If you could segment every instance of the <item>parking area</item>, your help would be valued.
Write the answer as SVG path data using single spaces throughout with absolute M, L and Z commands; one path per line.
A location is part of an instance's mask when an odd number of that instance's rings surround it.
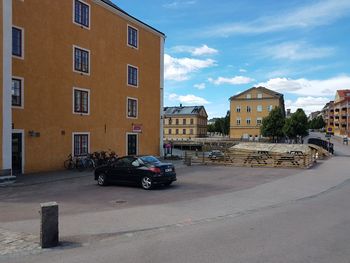
M 211 196 L 218 194 L 236 191 L 254 187 L 267 182 L 298 173 L 300 169 L 281 169 L 259 168 L 229 167 L 215 166 L 193 166 L 177 168 L 177 175 L 178 181 L 168 187 L 160 187 L 153 190 L 147 191 L 135 186 L 110 185 L 105 187 L 101 187 L 96 184 L 91 173 L 62 172 L 62 180 L 56 172 L 55 178 L 60 178 L 57 180 L 50 180 L 50 174 L 40 181 L 34 179 L 32 184 L 29 179 L 23 180 L 27 183 L 19 183 L 9 186 L 0 188 L 0 222 L 6 222 L 38 218 L 39 203 L 53 201 L 60 203 L 60 214 L 72 214 L 96 211 L 103 211 L 127 208 L 134 206 L 138 206 L 154 204 L 163 204 Z

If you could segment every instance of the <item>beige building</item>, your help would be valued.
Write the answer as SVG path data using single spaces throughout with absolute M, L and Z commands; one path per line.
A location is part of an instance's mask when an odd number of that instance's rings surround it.
M 337 90 L 335 98 L 333 107 L 334 109 L 334 127 L 333 125 L 335 135 L 344 136 L 350 137 L 350 90 Z
M 163 91 L 164 34 L 125 12 L 109 0 L 66 0 L 62 1 L 42 0 L 0 0 L 2 30 L 0 34 L 3 38 L 1 51 L 2 61 L 1 76 L 3 87 L 0 99 L 2 112 L 0 119 L 2 124 L 0 145 L 2 149 L 0 163 L 5 171 L 11 170 L 17 173 L 36 172 L 63 169 L 63 163 L 69 154 L 76 156 L 83 156 L 90 152 L 112 149 L 119 155 L 136 154 L 146 154 L 161 155 L 162 147 L 163 124 L 161 120 Z
M 269 115 L 270 111 L 275 107 L 281 107 L 284 113 L 285 108 L 284 103 L 284 98 L 282 94 L 276 92 L 263 87 L 254 87 L 230 98 L 230 138 L 235 139 L 243 139 L 256 140 L 261 137 L 260 128 L 263 118 Z
M 180 105 L 180 107 L 165 107 L 163 112 L 164 116 L 164 140 L 177 140 L 206 137 L 207 133 L 207 120 L 208 116 L 204 107 L 205 106 L 184 106 Z

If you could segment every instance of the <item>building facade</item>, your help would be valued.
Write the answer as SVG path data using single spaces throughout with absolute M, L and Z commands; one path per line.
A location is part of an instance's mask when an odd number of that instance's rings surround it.
M 261 137 L 260 128 L 263 118 L 268 116 L 271 110 L 276 107 L 280 107 L 285 113 L 284 98 L 282 94 L 281 94 L 263 87 L 254 87 L 230 98 L 230 138 L 235 139 L 257 140 Z
M 12 117 L 10 111 L 10 142 L 11 148 L 9 154 L 12 158 L 11 168 L 16 173 L 26 173 L 62 169 L 64 161 L 68 155 L 81 156 L 91 152 L 111 149 L 119 155 L 138 154 L 147 154 L 160 155 L 162 147 L 162 125 L 161 118 L 163 98 L 163 76 L 164 34 L 130 15 L 108 0 L 68 0 L 64 1 L 36 0 L 29 1 L 13 0 L 11 25 L 12 45 L 10 58 L 12 54 L 12 69 L 9 86 L 4 87 L 10 95 L 8 101 L 12 107 Z M 2 4 L 12 2 L 3 0 Z
M 349 131 L 350 125 L 350 90 L 337 90 L 334 102 L 334 133 L 335 135 L 344 136 L 350 137 L 350 129 Z
M 201 138 L 206 137 L 207 133 L 207 120 L 208 116 L 204 107 L 205 106 L 184 106 L 180 105 L 180 107 L 164 107 L 164 139 L 169 140 L 181 140 L 186 139 Z

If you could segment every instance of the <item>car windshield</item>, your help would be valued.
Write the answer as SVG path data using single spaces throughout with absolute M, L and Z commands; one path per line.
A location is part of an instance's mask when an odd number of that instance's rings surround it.
M 152 156 L 144 156 L 139 158 L 145 163 L 151 163 L 149 164 L 160 162 L 158 159 Z

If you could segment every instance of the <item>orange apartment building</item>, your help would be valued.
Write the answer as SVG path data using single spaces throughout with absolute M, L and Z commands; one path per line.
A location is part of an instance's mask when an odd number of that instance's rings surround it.
M 281 94 L 263 87 L 254 87 L 230 98 L 230 138 L 234 139 L 257 140 L 261 137 L 260 128 L 263 118 L 268 116 L 270 111 L 275 107 L 280 107 L 284 112 L 285 110 L 283 93 Z
M 119 155 L 144 154 L 161 155 L 163 136 L 163 124 L 161 120 L 163 105 L 163 60 L 165 35 L 159 31 L 130 15 L 108 0 L 28 0 L 1 0 L 3 49 L 2 58 L 2 126 L 2 169 L 8 172 L 11 168 L 14 173 L 27 173 L 62 169 L 64 161 L 70 153 L 75 156 L 84 155 L 89 152 L 112 149 Z
M 344 136 L 350 137 L 350 90 L 337 90 L 335 98 L 333 107 L 334 111 L 334 133 L 335 135 Z

